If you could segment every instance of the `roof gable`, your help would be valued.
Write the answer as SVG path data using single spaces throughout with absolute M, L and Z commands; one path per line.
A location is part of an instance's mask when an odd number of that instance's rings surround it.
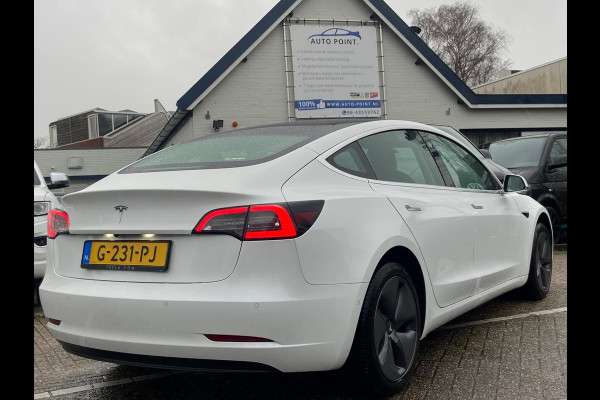
M 424 63 L 458 96 L 457 102 L 465 104 L 470 108 L 517 108 L 522 107 L 535 108 L 558 107 L 566 108 L 567 100 L 567 94 L 477 94 L 470 89 L 397 14 L 382 0 L 355 0 L 364 2 L 373 12 L 371 18 L 380 20 L 390 28 L 417 56 Z M 191 110 L 221 81 L 286 17 L 300 4 L 303 0 L 281 0 L 204 75 L 176 102 L 177 109 L 155 140 L 149 147 L 144 155 L 148 155 L 159 149 L 163 143 L 176 132 L 179 126 L 190 118 Z
M 271 30 L 299 4 L 303 0 L 281 0 L 245 35 L 198 81 L 177 101 L 176 105 L 178 110 L 190 110 L 198 103 L 197 99 L 201 96 L 236 65 L 236 61 L 241 60 L 243 55 L 249 53 Z
M 372 18 L 380 20 L 388 25 L 419 57 L 426 64 L 459 96 L 459 101 L 472 107 L 502 105 L 528 105 L 532 106 L 549 105 L 567 105 L 567 94 L 547 94 L 543 95 L 533 94 L 522 95 L 518 94 L 506 95 L 502 94 L 486 95 L 474 93 L 392 9 L 382 0 L 361 0 L 374 11 Z M 303 0 L 281 0 L 232 48 L 176 102 L 178 110 L 192 110 L 213 86 L 226 76 L 233 67 L 247 54 L 279 23 Z

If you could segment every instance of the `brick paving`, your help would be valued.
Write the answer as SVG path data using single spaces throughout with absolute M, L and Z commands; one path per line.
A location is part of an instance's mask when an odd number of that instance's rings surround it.
M 553 278 L 550 296 L 541 302 L 522 302 L 517 295 L 509 293 L 462 316 L 430 334 L 421 342 L 420 357 L 413 376 L 405 389 L 390 399 L 567 399 L 567 364 L 566 251 L 556 251 Z M 156 369 L 123 366 L 81 358 L 64 352 L 45 327 L 47 322 L 40 307 L 34 309 L 34 395 L 76 399 L 121 399 L 138 398 L 147 400 L 171 398 L 236 399 L 369 399 L 369 395 L 358 391 L 336 373 L 302 374 L 222 374 L 193 372 L 161 374 L 161 378 L 135 382 L 128 378 L 148 376 L 161 371 Z M 113 383 L 123 379 L 131 383 L 68 394 L 56 391 L 92 384 Z M 465 326 L 461 323 L 524 314 L 541 310 L 553 310 L 549 313 Z

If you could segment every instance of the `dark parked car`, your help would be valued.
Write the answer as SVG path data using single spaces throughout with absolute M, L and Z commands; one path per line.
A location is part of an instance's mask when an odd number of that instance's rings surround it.
M 429 124 L 429 125 L 439 129 L 451 135 L 462 143 L 466 147 L 474 153 L 496 176 L 502 183 L 506 174 L 512 174 L 512 172 L 503 166 L 492 160 L 490 153 L 485 149 L 478 148 L 464 135 L 459 131 L 449 126 L 433 124 Z
M 546 207 L 551 217 L 553 227 L 555 243 L 566 238 L 567 220 L 567 133 L 548 133 L 539 135 L 521 137 L 494 142 L 489 145 L 488 150 L 494 160 L 511 170 L 515 174 L 523 176 L 531 186 L 532 192 L 531 196 Z

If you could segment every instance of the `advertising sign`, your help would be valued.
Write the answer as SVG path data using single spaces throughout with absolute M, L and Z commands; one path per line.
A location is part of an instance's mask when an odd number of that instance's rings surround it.
M 381 104 L 378 69 L 376 28 L 372 26 L 340 27 L 328 27 L 301 24 L 303 25 L 290 25 L 291 45 L 293 58 L 295 103 L 296 118 L 353 117 L 379 117 L 381 113 Z

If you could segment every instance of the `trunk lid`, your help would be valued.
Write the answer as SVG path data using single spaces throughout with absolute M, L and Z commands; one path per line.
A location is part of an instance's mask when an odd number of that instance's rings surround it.
M 314 152 L 303 148 L 284 157 L 252 166 L 233 168 L 123 174 L 115 173 L 81 191 L 64 196 L 61 208 L 68 213 L 70 223 L 69 234 L 59 235 L 54 241 L 53 257 L 54 267 L 58 274 L 75 278 L 121 281 L 185 283 L 194 282 L 211 282 L 225 279 L 233 272 L 242 244 L 238 239 L 227 235 L 206 235 L 192 234 L 193 230 L 202 217 L 212 210 L 229 207 L 281 202 L 285 201 L 281 191 L 282 184 L 299 169 L 316 156 Z M 98 270 L 82 268 L 81 265 L 85 241 L 114 241 L 117 246 L 124 242 L 164 240 L 171 241 L 168 267 L 164 272 L 131 270 Z

